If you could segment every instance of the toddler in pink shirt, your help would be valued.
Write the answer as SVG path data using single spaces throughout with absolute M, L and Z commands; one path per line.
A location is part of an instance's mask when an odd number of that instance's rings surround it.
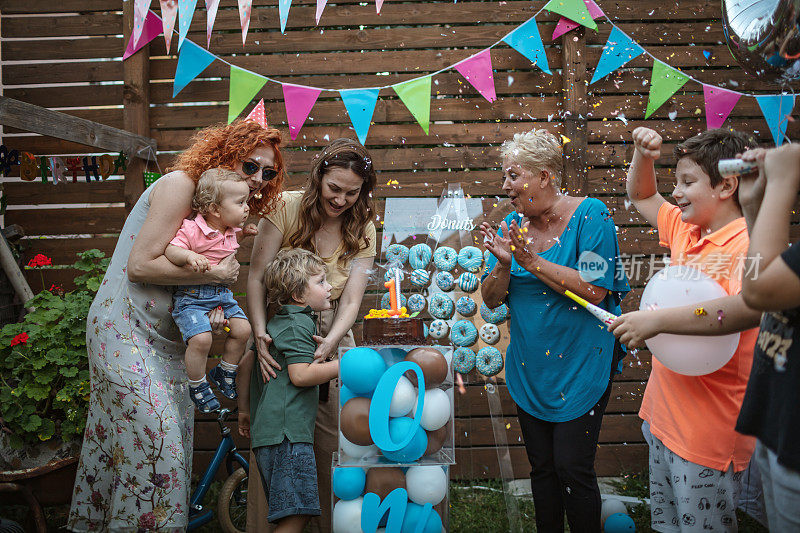
M 185 360 L 191 398 L 202 413 L 219 410 L 220 404 L 205 377 L 206 363 L 212 341 L 211 327 L 208 313 L 219 307 L 224 313 L 229 332 L 221 362 L 209 372 L 208 376 L 225 396 L 232 399 L 237 397 L 235 383 L 237 366 L 251 332 L 249 321 L 228 287 L 220 285 L 185 285 L 176 287 L 173 298 L 173 317 L 187 345 Z M 182 226 L 167 247 L 165 255 L 176 266 L 184 266 L 198 272 L 204 272 L 237 250 L 241 237 L 258 234 L 256 226 L 250 223 L 242 230 L 249 213 L 248 200 L 249 186 L 236 172 L 221 168 L 214 168 L 204 172 L 199 179 L 192 203 L 193 217 L 184 220 Z

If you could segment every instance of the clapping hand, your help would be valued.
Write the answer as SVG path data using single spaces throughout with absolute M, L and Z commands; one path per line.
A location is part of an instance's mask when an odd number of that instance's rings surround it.
M 480 227 L 481 232 L 484 240 L 484 244 L 489 252 L 497 258 L 498 262 L 506 266 L 511 265 L 511 239 L 507 237 L 509 234 L 509 229 L 505 221 L 501 225 L 503 236 L 499 235 L 488 222 L 483 222 Z

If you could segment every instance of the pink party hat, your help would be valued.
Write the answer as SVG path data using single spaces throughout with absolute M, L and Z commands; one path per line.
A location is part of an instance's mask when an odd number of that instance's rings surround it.
M 254 121 L 261 126 L 266 129 L 268 127 L 265 115 L 264 101 L 263 97 L 256 106 L 252 110 L 245 120 L 250 120 Z

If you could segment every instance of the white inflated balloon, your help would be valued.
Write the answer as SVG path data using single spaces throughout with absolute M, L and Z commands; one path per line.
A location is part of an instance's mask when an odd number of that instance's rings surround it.
M 700 336 L 665 334 L 659 334 L 645 341 L 647 346 L 660 363 L 676 373 L 695 376 L 708 374 L 720 369 L 731 359 L 739 342 L 739 333 L 718 336 Z M 640 310 L 661 309 L 697 304 L 728 296 L 724 289 L 710 277 L 693 268 L 685 266 L 670 266 L 657 273 L 648 283 L 642 295 L 640 306 Z M 716 309 L 704 306 L 704 311 L 714 317 L 718 314 Z
M 341 452 L 354 459 L 360 459 L 374 456 L 378 454 L 379 450 L 377 446 L 373 444 L 372 445 L 364 446 L 358 445 L 348 441 L 340 431 L 339 434 Z
M 628 514 L 627 508 L 621 500 L 614 498 L 608 498 L 603 500 L 601 510 L 601 528 L 604 524 L 606 519 L 613 514 L 619 513 Z
M 434 431 L 441 428 L 447 423 L 451 416 L 451 401 L 447 392 L 437 388 L 425 389 L 425 393 L 422 416 L 421 415 L 420 424 L 426 431 Z M 412 410 L 412 416 L 416 416 L 416 402 Z
M 447 493 L 448 483 L 448 477 L 443 468 L 438 465 L 427 465 L 423 466 L 416 466 L 410 467 L 406 473 L 406 487 L 409 499 L 415 503 L 422 505 L 426 503 L 430 503 L 435 506 L 441 502 L 445 497 Z
M 417 396 L 416 389 L 410 381 L 405 376 L 401 376 L 396 385 L 390 405 L 389 416 L 394 417 L 404 416 L 408 414 L 417 402 Z
M 334 506 L 332 514 L 332 527 L 333 533 L 363 533 L 361 526 L 361 517 L 363 501 L 363 497 L 359 497 L 353 500 L 340 500 Z

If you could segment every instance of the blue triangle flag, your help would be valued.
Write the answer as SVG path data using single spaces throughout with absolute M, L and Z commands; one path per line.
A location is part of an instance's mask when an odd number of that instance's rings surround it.
M 279 0 L 279 16 L 281 29 L 281 33 L 284 34 L 288 19 L 288 16 L 292 1 L 293 0 Z
M 788 123 L 788 117 L 792 112 L 795 102 L 795 95 L 782 94 L 780 95 L 772 95 L 756 96 L 757 101 L 765 118 L 777 147 L 783 143 Z
M 370 89 L 357 89 L 343 90 L 339 91 L 345 106 L 360 142 L 364 146 L 368 132 L 380 89 L 376 88 Z
M 180 49 L 188 33 L 195 10 L 196 6 L 197 0 L 179 0 L 178 5 L 178 21 L 179 31 L 178 48 Z
M 547 74 L 551 74 L 543 44 L 540 35 L 535 18 L 531 18 L 512 32 L 504 37 L 502 40 L 511 47 L 523 55 Z
M 623 32 L 614 26 L 606 43 L 590 84 L 595 82 L 621 67 L 633 59 L 644 53 L 644 49 Z
M 173 86 L 173 98 L 187 85 L 211 64 L 217 58 L 214 55 L 196 44 L 190 40 L 186 40 L 180 49 Z

